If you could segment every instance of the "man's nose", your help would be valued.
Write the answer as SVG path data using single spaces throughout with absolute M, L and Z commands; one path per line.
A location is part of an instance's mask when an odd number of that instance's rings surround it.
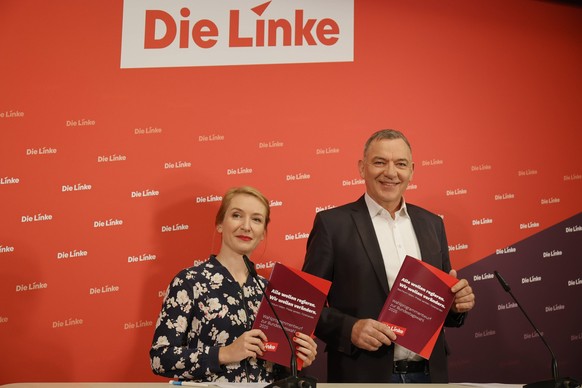
M 388 162 L 385 167 L 384 170 L 384 174 L 391 177 L 396 176 L 396 168 L 394 163 L 390 162 Z

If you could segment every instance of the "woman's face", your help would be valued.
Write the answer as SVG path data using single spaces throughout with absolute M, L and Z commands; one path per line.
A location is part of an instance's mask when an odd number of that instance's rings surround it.
M 265 233 L 267 210 L 262 202 L 254 196 L 246 194 L 237 194 L 232 199 L 227 209 L 222 223 L 217 226 L 218 232 L 222 234 L 222 239 L 221 252 L 238 254 L 239 255 L 250 255 L 264 237 Z

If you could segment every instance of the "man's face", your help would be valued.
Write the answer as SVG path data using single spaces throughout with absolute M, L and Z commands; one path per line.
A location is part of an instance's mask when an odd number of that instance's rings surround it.
M 373 141 L 370 145 L 364 159 L 358 162 L 360 174 L 365 181 L 367 193 L 380 205 L 391 213 L 399 208 L 404 192 L 412 178 L 414 169 L 411 150 L 402 139 L 384 139 Z

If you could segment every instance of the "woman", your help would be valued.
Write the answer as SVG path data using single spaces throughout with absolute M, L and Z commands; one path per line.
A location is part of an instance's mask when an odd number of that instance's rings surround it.
M 258 358 L 265 352 L 264 342 L 268 341 L 263 331 L 251 328 L 263 294 L 255 279 L 249 275 L 242 257 L 251 253 L 265 236 L 270 218 L 269 202 L 259 191 L 251 187 L 231 188 L 225 195 L 216 216 L 215 226 L 222 239 L 219 253 L 200 265 L 182 270 L 170 284 L 157 323 L 150 355 L 151 367 L 155 374 L 185 380 L 235 382 L 272 382 L 280 378 L 283 368 Z M 296 345 L 297 357 L 303 360 L 303 366 L 309 366 L 315 358 L 317 346 L 311 336 L 297 332 L 293 339 Z M 259 276 L 264 289 L 267 280 Z

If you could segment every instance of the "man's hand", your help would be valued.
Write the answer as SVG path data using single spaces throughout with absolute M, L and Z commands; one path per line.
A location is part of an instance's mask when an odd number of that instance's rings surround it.
M 460 279 L 450 290 L 455 294 L 455 298 L 452 305 L 451 310 L 456 313 L 462 313 L 467 312 L 472 309 L 475 305 L 475 296 L 467 280 L 465 279 Z M 451 270 L 449 274 L 457 279 L 457 273 L 455 270 Z
M 356 322 L 352 328 L 351 340 L 354 345 L 359 348 L 370 351 L 376 351 L 383 345 L 391 346 L 391 342 L 396 340 L 397 336 L 393 331 L 388 328 L 388 326 L 378 321 L 371 319 L 361 319 Z

